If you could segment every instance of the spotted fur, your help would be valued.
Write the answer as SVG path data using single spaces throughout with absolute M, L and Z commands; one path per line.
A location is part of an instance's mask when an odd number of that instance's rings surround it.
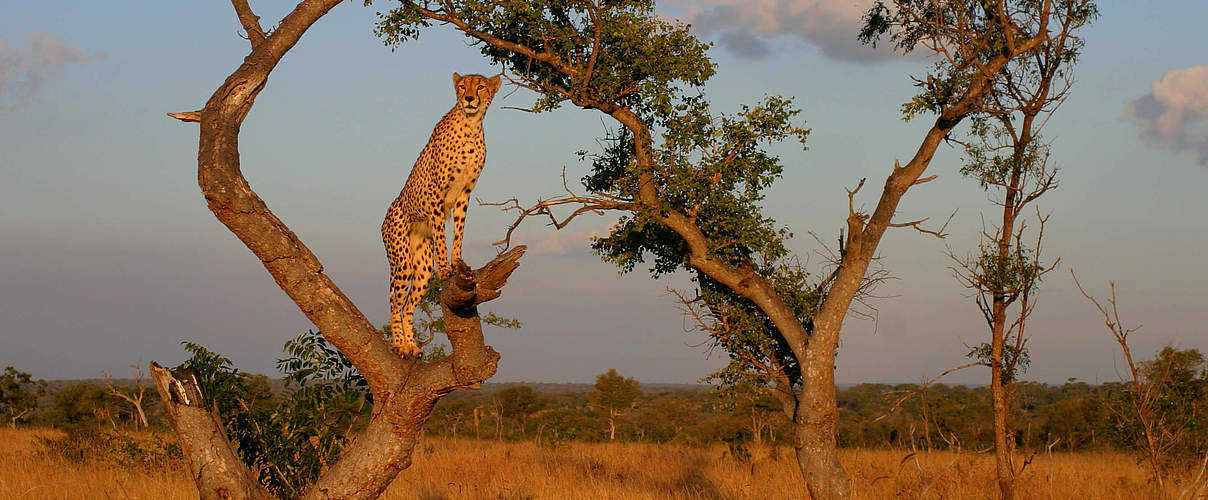
M 486 111 L 501 83 L 499 76 L 489 78 L 478 75 L 462 76 L 454 72 L 453 78 L 457 99 L 454 107 L 438 123 L 413 168 L 400 194 L 390 206 L 382 226 L 382 233 L 391 273 L 390 289 L 391 331 L 394 349 L 404 357 L 421 355 L 414 337 L 413 313 L 425 292 L 435 263 L 441 276 L 447 276 L 451 268 L 450 263 L 461 259 L 463 233 L 469 196 L 478 178 L 485 161 L 482 121 Z M 445 223 L 451 214 L 454 222 L 454 237 L 451 261 L 446 254 Z

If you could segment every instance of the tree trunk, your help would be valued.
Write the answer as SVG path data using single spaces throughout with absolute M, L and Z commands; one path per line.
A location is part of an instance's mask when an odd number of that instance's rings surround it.
M 139 421 L 144 429 L 149 427 L 148 421 L 146 417 L 145 413 L 142 407 L 142 400 L 140 395 L 138 402 L 134 405 L 137 411 Z
M 752 406 L 751 413 L 751 423 L 753 435 L 753 442 L 757 445 L 762 444 L 761 437 L 761 427 L 758 419 L 756 415 L 756 410 L 754 406 Z
M 13 414 L 10 419 L 10 428 L 15 430 L 15 423 L 23 418 L 34 410 L 33 408 L 29 408 L 18 413 Z
M 275 498 L 273 494 L 262 486 L 252 472 L 240 460 L 233 447 L 228 440 L 216 408 L 205 393 L 201 383 L 200 374 L 194 369 L 171 371 L 152 361 L 150 365 L 150 374 L 157 391 L 160 395 L 166 412 L 178 436 L 182 451 L 202 499 L 217 498 L 231 500 Z
M 476 406 L 473 411 L 473 419 L 475 431 L 475 440 L 481 440 L 480 429 L 480 409 Z
M 805 382 L 801 389 L 800 403 L 794 422 L 794 443 L 798 464 L 811 497 L 815 500 L 843 500 L 851 497 L 849 479 L 838 457 L 836 436 L 838 419 L 833 369 L 834 351 L 811 348 L 802 367 L 802 377 Z M 838 327 L 833 332 L 837 340 Z M 810 341 L 821 340 L 820 336 Z
M 267 36 L 245 0 L 231 0 L 253 50 L 213 94 L 202 111 L 169 114 L 183 121 L 200 122 L 198 181 L 210 211 L 252 251 L 284 292 L 364 377 L 374 398 L 372 417 L 366 429 L 336 463 L 323 473 L 304 498 L 377 498 L 399 472 L 410 465 L 411 454 L 423 424 L 437 400 L 456 389 L 475 389 L 495 372 L 499 355 L 484 342 L 477 305 L 497 298 L 524 252 L 524 246 L 499 255 L 484 267 L 473 271 L 459 260 L 440 297 L 446 332 L 453 350 L 449 357 L 433 362 L 399 358 L 362 313 L 327 276 L 320 261 L 259 198 L 242 174 L 238 144 L 240 127 L 275 66 L 312 24 L 341 2 L 337 0 L 303 0 Z M 153 362 L 157 390 L 163 399 L 203 498 L 271 498 L 237 456 L 223 434 L 221 422 L 193 377 L 174 376 Z
M 995 466 L 998 487 L 1002 500 L 1012 500 L 1016 498 L 1014 488 L 1013 444 L 1010 420 L 1010 410 L 1011 402 L 1006 384 L 1011 382 L 1004 379 L 1004 330 L 1006 304 L 997 297 L 993 305 L 991 355 L 991 386 L 994 430 Z

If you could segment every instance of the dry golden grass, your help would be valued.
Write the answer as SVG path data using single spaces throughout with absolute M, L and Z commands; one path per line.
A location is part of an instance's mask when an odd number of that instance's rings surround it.
M 754 447 L 750 461 L 734 460 L 722 446 L 701 447 L 629 443 L 601 444 L 569 443 L 553 448 L 529 442 L 513 443 L 436 438 L 428 438 L 416 449 L 412 467 L 401 474 L 383 497 L 390 499 L 774 499 L 804 498 L 804 494 L 794 489 L 799 478 L 794 458 L 788 448 Z M 101 464 L 73 464 L 41 455 L 37 436 L 51 435 L 56 431 L 0 429 L 0 499 L 109 498 L 169 499 L 198 497 L 184 471 L 124 470 Z M 926 498 L 965 499 L 995 498 L 992 456 L 987 454 L 921 453 L 915 457 L 902 450 L 844 450 L 840 456 L 851 476 L 855 499 L 920 498 L 926 488 Z M 1134 499 L 1163 498 L 1148 488 L 1145 471 L 1130 456 L 1117 453 L 1054 453 L 1051 462 L 1045 454 L 1036 457 L 1019 480 L 1022 499 Z
M 783 499 L 804 498 L 804 494 L 794 489 L 799 479 L 795 459 L 788 448 L 754 447 L 750 461 L 733 460 L 723 446 L 699 447 L 629 443 L 603 444 L 570 443 L 553 450 L 530 443 L 503 443 L 488 441 L 433 439 L 421 445 L 414 455 L 413 465 L 394 482 L 384 498 L 459 499 L 552 499 L 575 498 L 608 499 Z M 993 458 L 990 454 L 920 453 L 917 458 L 902 450 L 843 450 L 840 457 L 851 476 L 855 499 L 920 498 L 926 488 L 927 498 L 964 499 L 995 498 Z M 1053 481 L 1049 483 L 1050 460 L 1038 455 L 1025 471 L 1020 481 L 1021 499 L 1132 499 L 1161 498 L 1148 489 L 1145 472 L 1127 455 L 1116 453 L 1054 453 L 1051 465 Z
M 92 464 L 75 464 L 48 457 L 44 454 L 37 438 L 60 435 L 56 430 L 11 430 L 3 427 L 0 431 L 0 499 L 157 499 L 169 500 L 198 498 L 198 493 L 185 471 L 175 470 L 159 471 L 129 470 L 98 463 Z

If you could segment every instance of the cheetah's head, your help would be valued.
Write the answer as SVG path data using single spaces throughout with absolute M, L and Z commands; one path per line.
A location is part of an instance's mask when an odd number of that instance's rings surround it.
M 479 75 L 468 75 L 464 76 L 454 73 L 453 78 L 457 100 L 457 108 L 461 110 L 468 115 L 473 116 L 482 113 L 490 104 L 501 83 L 500 75 L 489 78 Z

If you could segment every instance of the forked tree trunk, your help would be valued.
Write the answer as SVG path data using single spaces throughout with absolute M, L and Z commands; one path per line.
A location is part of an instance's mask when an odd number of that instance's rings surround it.
M 181 121 L 200 122 L 198 181 L 211 212 L 261 260 L 269 274 L 324 335 L 360 371 L 375 399 L 369 426 L 337 462 L 324 472 L 304 498 L 377 498 L 401 470 L 410 466 L 411 454 L 423 424 L 437 400 L 457 388 L 475 388 L 495 373 L 498 354 L 485 344 L 476 305 L 497 298 L 524 251 L 523 246 L 501 254 L 481 269 L 471 270 L 459 260 L 440 298 L 452 354 L 438 361 L 428 362 L 398 357 L 374 327 L 325 273 L 316 256 L 275 216 L 251 188 L 241 171 L 238 144 L 240 126 L 275 66 L 312 24 L 341 2 L 337 0 L 304 0 L 267 36 L 245 0 L 231 0 L 252 47 L 250 54 L 214 93 L 201 111 L 170 114 Z M 179 437 L 202 498 L 266 498 L 271 496 L 235 454 L 210 403 L 201 392 L 194 374 L 173 374 L 153 362 L 153 379 Z
M 516 260 L 524 254 L 521 246 L 500 255 L 483 269 L 472 271 L 458 261 L 453 279 L 447 281 L 441 297 L 446 327 L 453 349 L 453 355 L 437 362 L 413 366 L 414 379 L 392 384 L 387 391 L 375 394 L 375 406 L 370 423 L 354 444 L 317 482 L 305 498 L 377 498 L 398 473 L 409 466 L 412 451 L 436 402 L 455 388 L 475 388 L 495 371 L 498 354 L 483 343 L 480 319 L 475 305 L 498 296 L 498 290 L 518 264 Z M 273 498 L 272 494 L 260 486 L 254 475 L 240 460 L 225 435 L 221 418 L 209 397 L 202 391 L 196 371 L 184 370 L 174 373 L 152 361 L 151 376 L 177 434 L 202 498 L 247 499 Z

